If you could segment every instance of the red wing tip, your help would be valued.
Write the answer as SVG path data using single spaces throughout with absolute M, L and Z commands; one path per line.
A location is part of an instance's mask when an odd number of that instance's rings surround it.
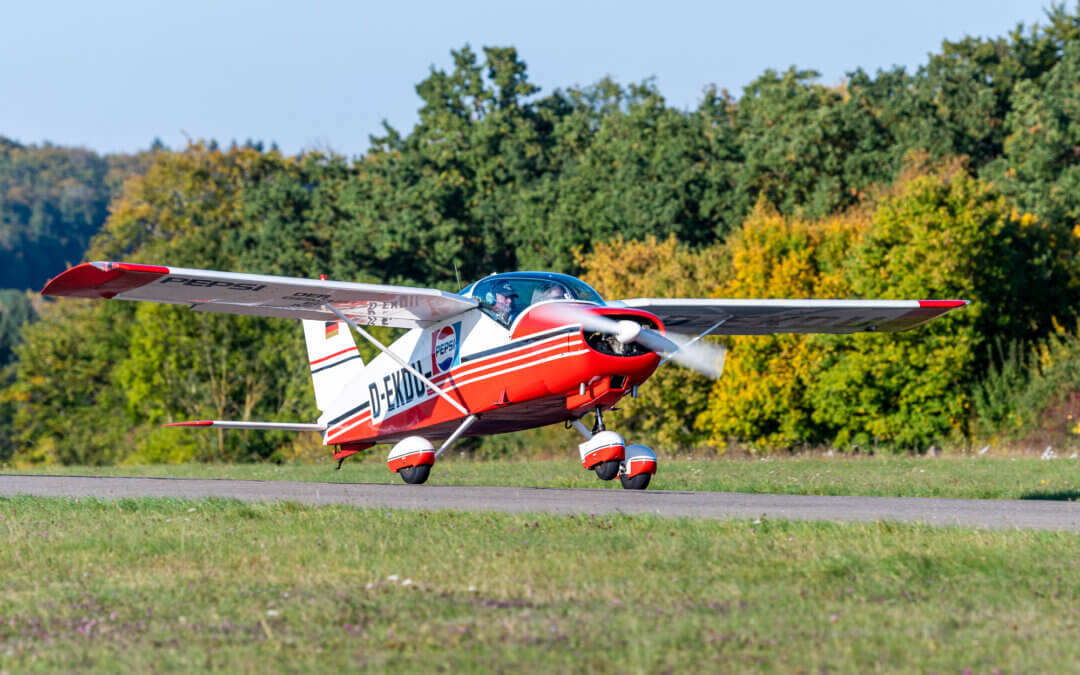
M 48 280 L 41 293 L 47 295 L 98 298 L 112 298 L 118 294 L 144 285 L 163 275 L 171 273 L 168 267 L 133 263 L 113 262 L 90 262 L 77 265 Z
M 213 426 L 213 420 L 197 420 L 195 421 L 188 421 L 164 424 L 163 427 L 185 427 L 208 426 Z
M 949 309 L 961 307 L 970 303 L 966 300 L 918 300 L 920 308 L 949 308 Z
M 169 274 L 170 272 L 168 267 L 154 265 L 150 265 L 131 263 L 113 263 L 116 265 L 116 269 L 127 271 L 146 272 L 158 274 Z

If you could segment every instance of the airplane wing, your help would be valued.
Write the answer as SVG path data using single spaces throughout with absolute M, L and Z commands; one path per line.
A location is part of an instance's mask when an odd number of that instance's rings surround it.
M 697 334 L 707 331 L 711 335 L 753 335 L 779 333 L 850 333 L 864 331 L 898 332 L 912 328 L 969 303 L 964 300 L 762 300 L 740 299 L 649 299 L 639 298 L 606 303 L 610 305 L 645 310 L 658 316 L 668 329 L 678 333 Z
M 423 327 L 477 307 L 477 300 L 433 289 L 234 273 L 118 262 L 89 262 L 73 267 L 49 280 L 41 293 L 45 295 L 149 301 L 188 306 L 191 310 L 268 317 L 335 321 L 339 318 L 323 305 L 333 304 L 358 324 L 408 328 Z

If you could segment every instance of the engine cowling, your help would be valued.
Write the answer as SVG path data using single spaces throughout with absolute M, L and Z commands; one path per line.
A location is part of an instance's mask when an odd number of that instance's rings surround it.
M 433 444 L 425 438 L 417 436 L 412 436 L 404 439 L 395 444 L 388 455 L 387 464 L 390 471 L 396 473 L 402 469 L 422 465 L 433 465 L 435 460 L 435 452 Z

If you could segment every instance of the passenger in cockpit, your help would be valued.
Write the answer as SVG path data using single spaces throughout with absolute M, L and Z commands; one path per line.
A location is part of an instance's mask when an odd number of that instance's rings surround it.
M 545 286 L 534 291 L 531 304 L 535 304 L 544 301 L 562 299 L 568 299 L 567 292 L 560 284 L 550 283 Z

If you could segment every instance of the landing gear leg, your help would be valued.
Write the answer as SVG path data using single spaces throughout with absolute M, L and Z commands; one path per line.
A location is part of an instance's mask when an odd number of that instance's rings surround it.
M 456 442 L 465 431 L 478 419 L 478 415 L 469 415 L 440 447 L 435 454 L 436 458 Z
M 602 412 L 602 408 L 598 405 L 595 410 L 595 418 L 594 425 L 592 430 L 592 434 L 596 435 L 594 434 L 607 430 L 603 420 Z

